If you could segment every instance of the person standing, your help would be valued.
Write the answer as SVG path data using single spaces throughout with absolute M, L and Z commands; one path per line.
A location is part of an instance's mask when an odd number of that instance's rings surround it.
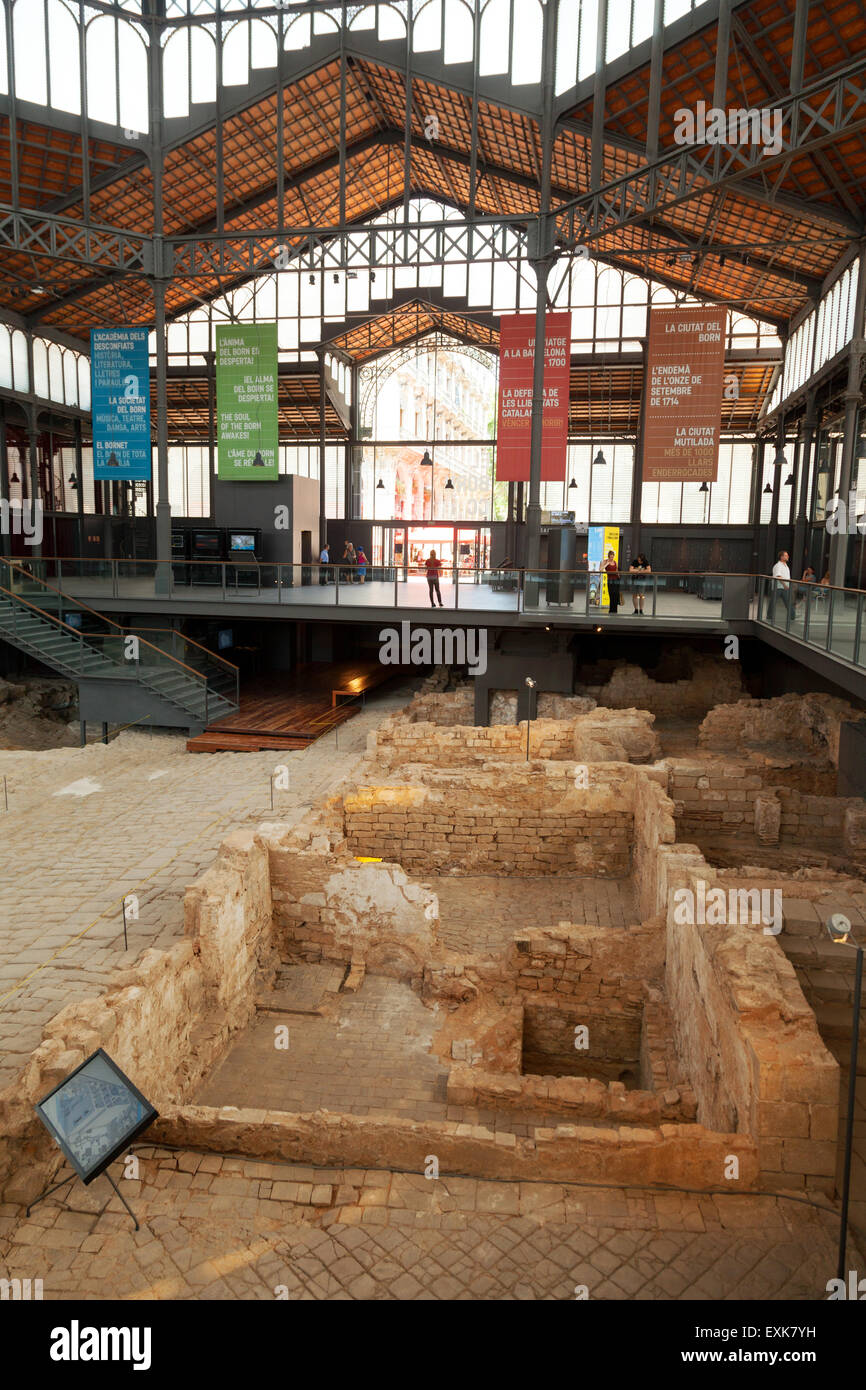
M 609 598 L 609 615 L 616 615 L 620 599 L 619 576 L 618 567 L 614 550 L 608 550 L 607 557 L 604 569 L 607 578 Z
M 789 610 L 789 601 L 790 571 L 788 563 L 789 557 L 787 550 L 781 550 L 772 571 L 773 581 L 768 606 L 767 619 L 772 625 L 775 620 L 775 608 L 777 599 L 783 603 L 787 613 Z
M 329 550 L 326 542 L 320 551 L 319 562 L 320 567 L 319 574 L 319 584 L 323 586 L 329 583 L 330 578 Z
M 441 563 L 432 549 L 429 558 L 425 561 L 426 574 L 431 607 L 435 608 L 434 593 L 438 599 L 440 608 L 443 606 L 439 581 L 439 576 L 441 569 Z
M 648 587 L 650 582 L 647 576 L 651 575 L 651 568 L 649 562 L 643 553 L 639 553 L 631 565 L 629 570 L 630 574 L 637 576 L 633 581 L 633 606 L 635 615 L 644 615 L 645 591 Z
M 359 546 L 356 555 L 358 582 L 362 584 L 365 582 L 368 561 L 366 555 L 361 546 Z
M 342 558 L 342 564 L 341 579 L 345 582 L 353 582 L 356 562 L 355 551 L 352 542 L 347 540 L 344 544 L 344 550 Z

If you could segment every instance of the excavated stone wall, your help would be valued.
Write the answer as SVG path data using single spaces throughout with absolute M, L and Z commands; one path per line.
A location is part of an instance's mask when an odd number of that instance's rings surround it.
M 785 751 L 789 762 L 807 762 L 814 767 L 827 766 L 838 769 L 840 728 L 842 723 L 862 720 L 866 715 L 844 700 L 822 693 L 812 693 L 804 695 L 791 694 L 769 699 L 740 699 L 733 703 L 717 703 L 706 715 L 699 729 L 699 745 L 707 750 L 739 753 L 751 749 L 765 759 L 769 748 L 778 760 Z
M 411 719 L 402 712 L 389 717 L 368 738 L 367 752 L 378 768 L 389 771 L 407 764 L 428 764 L 442 768 L 459 767 L 493 760 L 526 761 L 527 722 L 476 727 L 459 723 L 443 727 L 434 721 L 419 722 L 413 709 Z M 644 711 L 593 709 L 565 719 L 539 717 L 530 723 L 529 748 L 531 759 L 586 762 L 650 762 L 660 755 L 660 742 L 653 728 L 654 716 Z

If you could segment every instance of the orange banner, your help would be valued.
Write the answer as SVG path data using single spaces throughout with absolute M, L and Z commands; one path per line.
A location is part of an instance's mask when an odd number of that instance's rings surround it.
M 727 318 L 724 309 L 709 307 L 659 309 L 651 310 L 650 318 L 644 423 L 642 479 L 646 482 L 683 481 L 716 481 L 717 473 L 724 380 L 724 361 Z

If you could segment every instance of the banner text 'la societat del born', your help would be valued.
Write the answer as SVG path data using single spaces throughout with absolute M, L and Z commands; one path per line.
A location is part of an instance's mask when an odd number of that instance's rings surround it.
M 94 478 L 99 481 L 116 480 L 150 480 L 152 471 L 148 330 L 137 328 L 91 329 L 91 395 Z
M 218 433 L 218 476 L 220 480 L 275 481 L 278 475 L 277 327 L 275 323 L 221 325 L 216 328 L 216 382 Z
M 724 382 L 724 362 L 727 316 L 723 309 L 709 307 L 652 309 L 650 316 L 644 431 L 642 481 L 647 482 L 716 482 L 717 475 Z
M 502 482 L 529 481 L 533 382 L 535 343 L 535 316 L 531 314 L 501 316 L 500 322 L 500 366 L 496 461 L 496 480 Z M 542 424 L 541 481 L 562 482 L 565 478 L 569 413 L 571 314 L 565 313 L 547 313 Z

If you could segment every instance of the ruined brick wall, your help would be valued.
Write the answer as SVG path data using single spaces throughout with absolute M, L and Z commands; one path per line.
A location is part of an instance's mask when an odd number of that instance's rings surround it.
M 526 761 L 527 722 L 480 727 L 434 722 L 418 722 L 401 712 L 385 719 L 377 730 L 368 735 L 367 754 L 379 769 L 388 770 L 410 764 L 424 764 L 446 768 L 499 759 L 520 762 Z M 558 761 L 595 762 L 647 762 L 660 756 L 660 742 L 652 727 L 654 716 L 644 711 L 592 710 L 566 720 L 539 717 L 531 722 L 529 733 L 530 758 Z
M 688 678 L 671 681 L 655 680 L 640 667 L 628 664 L 617 664 L 607 681 L 601 684 L 580 684 L 577 688 L 581 693 L 596 700 L 600 706 L 623 709 L 637 708 L 664 717 L 704 715 L 721 701 L 732 702 L 744 695 L 740 663 L 695 654 L 692 673 Z
M 702 721 L 698 741 L 703 748 L 716 751 L 738 751 L 749 748 L 788 747 L 792 755 L 798 755 L 815 767 L 823 765 L 838 768 L 840 727 L 843 722 L 858 721 L 866 716 L 846 701 L 823 693 L 811 693 L 804 695 L 790 694 L 770 699 L 740 699 L 735 703 L 723 703 L 721 698 Z
M 634 779 L 634 834 L 633 873 L 640 914 L 644 920 L 652 918 L 666 909 L 666 895 L 659 889 L 659 848 L 663 845 L 673 845 L 677 837 L 674 803 L 667 794 L 668 775 L 664 768 L 644 771 Z
M 813 795 L 788 786 L 768 786 L 766 776 L 749 764 L 715 763 L 692 764 L 671 760 L 669 786 L 675 810 L 678 838 L 709 845 L 714 837 L 741 836 L 745 863 L 750 843 L 773 844 L 821 852 L 833 860 L 842 856 L 853 869 L 866 870 L 866 846 L 864 842 L 865 811 L 861 799 Z
M 509 796 L 506 776 L 477 789 L 468 778 L 448 787 L 422 786 L 364 788 L 344 798 L 345 835 L 350 852 L 357 856 L 374 856 L 399 863 L 408 872 L 421 875 L 432 872 L 498 872 L 531 875 L 575 872 L 615 878 L 627 876 L 631 869 L 632 813 L 627 800 L 616 801 L 606 789 L 577 791 L 567 776 L 555 781 L 527 774 L 516 780 Z
M 794 970 L 773 935 L 765 935 L 760 926 L 708 926 L 679 920 L 672 895 L 667 920 L 666 993 L 675 1027 L 678 1053 L 698 1100 L 698 1121 L 710 1129 L 751 1134 L 757 1141 L 762 1184 L 770 1189 L 805 1187 L 831 1191 L 834 1177 L 838 1096 L 838 1066 L 820 1038 L 813 1013 L 802 994 Z M 699 879 L 712 886 L 716 872 L 705 863 L 696 868 L 688 851 L 680 857 L 675 850 L 663 851 L 669 859 L 669 879 L 697 893 Z
M 367 753 L 378 767 L 387 770 L 409 764 L 424 764 L 441 767 L 456 767 L 498 759 L 522 762 L 526 756 L 526 724 L 479 727 L 454 724 L 407 722 L 396 715 L 383 721 L 379 729 L 368 736 Z M 530 733 L 530 757 L 551 760 L 573 760 L 573 724 L 540 719 L 532 722 Z
M 436 950 L 439 917 L 437 896 L 411 880 L 397 863 L 358 863 L 342 837 L 317 834 L 315 822 L 292 828 L 270 826 L 262 829 L 268 846 L 276 942 L 286 957 L 308 961 L 362 961 L 373 971 L 420 983 L 425 965 Z M 342 798 L 333 798 L 328 807 L 332 819 Z

